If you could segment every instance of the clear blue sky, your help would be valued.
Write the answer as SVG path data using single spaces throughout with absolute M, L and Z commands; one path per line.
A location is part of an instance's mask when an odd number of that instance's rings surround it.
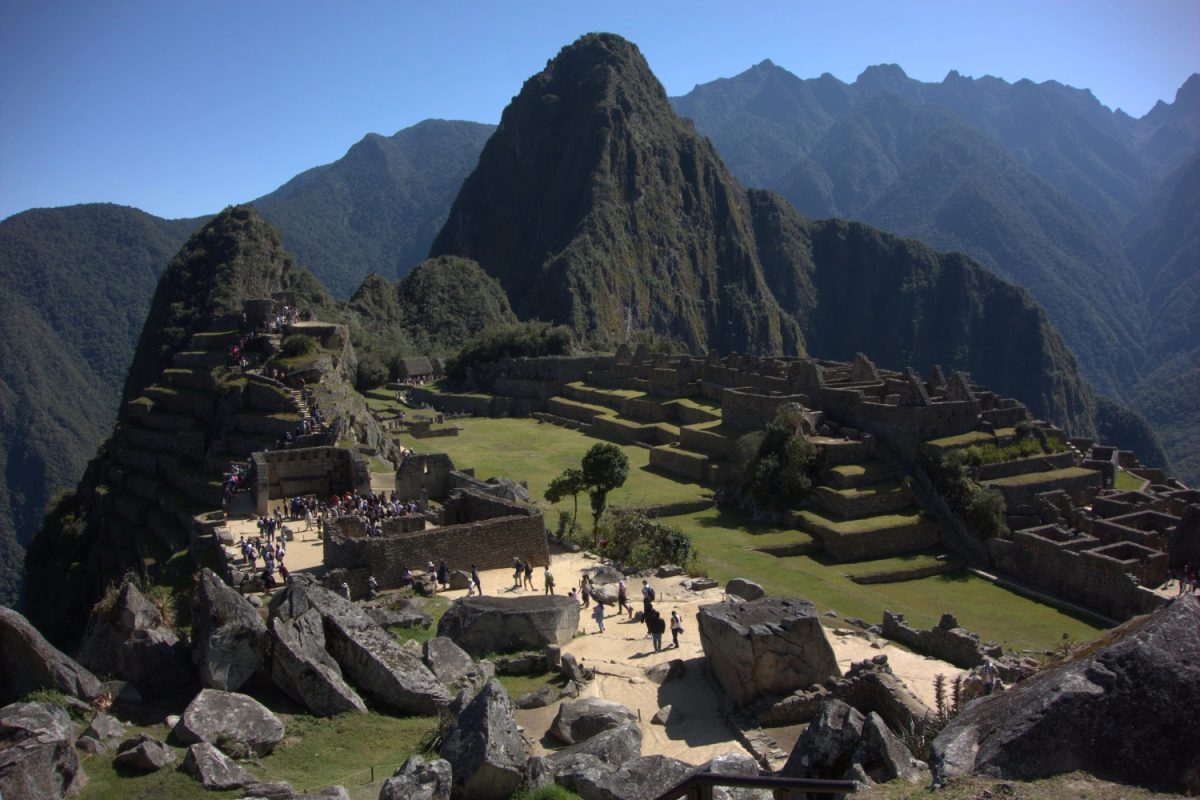
M 132 205 L 167 218 L 197 215 L 268 193 L 302 170 L 335 160 L 367 132 L 388 134 L 430 117 L 494 122 L 519 87 L 562 47 L 589 30 L 616 32 L 637 43 L 671 96 L 717 78 L 731 76 L 766 58 L 806 79 L 827 72 L 849 82 L 872 63 L 899 63 L 912 78 L 939 82 L 951 68 L 967 76 L 1058 81 L 1092 91 L 1104 104 L 1141 117 L 1158 99 L 1173 100 L 1176 89 L 1200 66 L 1200 0 L 914 0 L 823 2 L 740 0 L 540 2 L 235 0 L 0 0 L 0 218 L 31 207 L 103 201 Z

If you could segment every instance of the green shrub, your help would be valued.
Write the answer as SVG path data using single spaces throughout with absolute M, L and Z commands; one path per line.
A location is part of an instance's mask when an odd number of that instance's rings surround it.
M 484 331 L 466 344 L 447 364 L 447 375 L 454 383 L 463 381 L 472 367 L 506 358 L 532 357 L 569 354 L 574 346 L 573 333 L 565 326 L 553 326 L 543 322 L 534 321 L 501 326 Z
M 679 528 L 665 524 L 649 516 L 641 509 L 619 509 L 612 512 L 601 528 L 602 537 L 598 548 L 601 555 L 633 569 L 649 569 L 666 563 L 675 564 L 687 569 L 696 557 L 696 551 L 689 535 Z
M 973 484 L 969 491 L 963 513 L 968 522 L 985 538 L 999 537 L 1008 531 L 1005 523 L 1006 513 L 1006 505 L 1003 495 L 997 490 Z
M 319 346 L 316 340 L 310 336 L 302 334 L 293 334 L 286 337 L 283 341 L 281 347 L 281 355 L 286 358 L 293 358 L 312 355 L 318 352 Z
M 378 387 L 386 383 L 389 378 L 389 371 L 385 364 L 378 358 L 374 356 L 365 356 L 358 363 L 356 379 L 357 388 L 361 391 L 367 391 Z
M 785 508 L 801 500 L 813 486 L 818 467 L 818 450 L 800 431 L 800 417 L 794 409 L 784 407 L 760 434 L 750 434 L 741 438 L 738 444 L 744 459 L 741 471 L 741 483 L 744 491 L 751 495 L 760 508 Z

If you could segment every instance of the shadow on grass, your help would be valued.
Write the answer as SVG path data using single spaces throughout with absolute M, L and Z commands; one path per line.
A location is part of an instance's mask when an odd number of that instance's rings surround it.
M 773 534 L 791 532 L 807 536 L 805 532 L 782 525 L 756 522 L 748 518 L 743 512 L 734 510 L 717 508 L 715 515 L 693 518 L 693 523 L 702 528 L 721 528 L 751 535 Z

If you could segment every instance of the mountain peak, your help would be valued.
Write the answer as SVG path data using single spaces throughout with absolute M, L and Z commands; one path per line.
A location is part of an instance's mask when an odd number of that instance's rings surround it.
M 908 76 L 898 64 L 880 64 L 867 67 L 856 79 L 856 84 L 874 84 L 885 85 L 908 80 Z

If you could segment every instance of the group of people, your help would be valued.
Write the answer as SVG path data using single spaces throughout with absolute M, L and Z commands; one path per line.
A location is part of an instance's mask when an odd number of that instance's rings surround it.
M 275 588 L 278 584 L 275 575 L 277 570 L 284 584 L 290 580 L 290 574 L 284 562 L 286 549 L 282 536 L 277 542 L 257 536 L 249 539 L 243 536 L 239 544 L 245 562 L 252 572 L 257 571 L 257 560 L 261 557 L 263 561 L 263 568 L 261 576 L 264 589 L 269 590 Z M 274 535 L 273 525 L 267 529 Z M 265 520 L 274 518 L 263 518 L 260 522 L 261 526 Z
M 669 619 L 665 619 L 654 606 L 657 590 L 644 578 L 642 584 L 643 608 L 640 618 L 647 628 L 647 638 L 651 639 L 656 653 L 663 649 L 663 637 L 669 627 L 672 637 L 672 647 L 679 649 L 679 637 L 683 632 L 682 618 L 677 609 L 672 609 Z M 583 608 L 592 608 L 591 617 L 596 623 L 600 634 L 605 633 L 606 604 L 596 593 L 590 575 L 586 572 L 582 575 L 578 592 L 574 586 L 568 593 L 568 597 L 578 600 Z M 634 620 L 634 610 L 629 601 L 627 583 L 622 579 L 618 582 L 617 599 L 617 616 L 626 613 L 629 620 Z M 546 594 L 553 594 L 553 580 L 549 567 L 546 567 Z
M 1172 572 L 1171 577 L 1178 581 L 1178 594 L 1181 595 L 1186 592 L 1190 592 L 1194 593 L 1200 590 L 1200 571 L 1194 563 L 1188 562 L 1184 567 Z

